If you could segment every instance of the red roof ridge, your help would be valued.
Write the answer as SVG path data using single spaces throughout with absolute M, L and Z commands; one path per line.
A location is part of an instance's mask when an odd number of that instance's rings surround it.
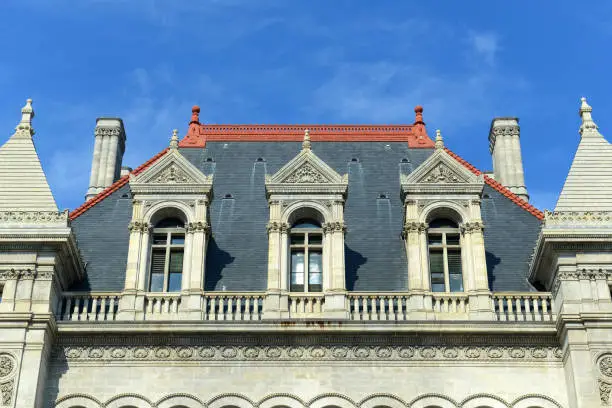
M 94 206 L 128 183 L 131 174 L 138 175 L 164 155 L 170 148 L 166 148 L 144 163 L 135 169 L 129 174 L 124 176 L 89 200 L 84 203 L 69 214 L 71 220 L 75 219 Z
M 525 201 L 502 184 L 486 175 L 484 175 L 484 181 L 490 186 L 519 206 L 540 220 L 544 220 L 544 213 L 531 204 Z M 445 151 L 452 157 L 469 170 L 476 175 L 480 175 L 482 172 L 455 153 L 446 147 L 445 146 Z

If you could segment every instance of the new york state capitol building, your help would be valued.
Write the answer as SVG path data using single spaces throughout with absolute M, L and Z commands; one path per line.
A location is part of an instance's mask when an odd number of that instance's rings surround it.
M 575 408 L 612 407 L 612 147 L 599 132 L 585 98 L 580 107 L 579 145 L 554 211 L 544 213 L 530 205 L 523 175 L 518 118 L 494 118 L 488 136 L 494 171 L 483 173 L 446 147 L 440 133 L 429 138 L 421 107 L 415 108 L 415 121 L 408 125 L 217 125 L 201 123 L 195 106 L 184 138 L 174 131 L 168 147 L 134 170 L 121 166 L 127 137 L 120 118 L 97 119 L 90 183 L 84 204 L 71 212 L 58 210 L 35 149 L 35 138 L 49 137 L 43 130 L 34 138 L 32 102 L 28 99 L 14 133 L 0 148 L 0 407 L 115 408 Z

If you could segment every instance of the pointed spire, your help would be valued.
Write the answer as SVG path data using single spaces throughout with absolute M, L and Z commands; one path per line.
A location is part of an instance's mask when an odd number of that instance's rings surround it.
M 179 138 L 178 137 L 178 129 L 174 129 L 172 135 L 169 146 L 170 148 L 170 149 L 174 150 L 178 149 Z
M 309 129 L 306 129 L 304 133 L 304 139 L 302 145 L 302 149 L 305 150 L 310 150 L 311 146 L 310 136 L 310 132 Z
M 444 143 L 443 138 L 439 129 L 436 130 L 435 145 L 435 149 L 443 149 L 444 147 Z
M 581 101 L 581 106 L 579 111 L 582 121 L 579 131 L 582 137 L 590 136 L 594 135 L 601 136 L 598 131 L 598 127 L 593 120 L 591 114 L 592 108 L 587 102 L 586 98 L 582 96 Z
M 21 110 L 22 116 L 21 120 L 15 129 L 17 134 L 24 136 L 28 136 L 30 137 L 34 135 L 34 130 L 32 126 L 32 120 L 35 116 L 34 111 L 32 105 L 32 99 L 27 99 L 26 104 Z

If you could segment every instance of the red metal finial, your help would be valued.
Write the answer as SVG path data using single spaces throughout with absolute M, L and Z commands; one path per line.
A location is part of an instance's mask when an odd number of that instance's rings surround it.
M 415 120 L 414 125 L 420 124 L 424 125 L 423 117 L 422 112 L 423 114 L 423 107 L 419 105 L 418 105 L 414 108 L 415 114 Z
M 196 105 L 192 107 L 192 114 L 190 124 L 193 123 L 198 123 L 199 125 L 199 119 L 200 107 Z

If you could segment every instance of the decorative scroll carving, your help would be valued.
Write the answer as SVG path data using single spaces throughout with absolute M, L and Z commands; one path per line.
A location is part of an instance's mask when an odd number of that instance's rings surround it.
M 612 225 L 612 212 L 606 211 L 592 211 L 578 212 L 574 211 L 560 212 L 555 212 L 545 211 L 545 216 L 544 223 L 546 226 L 565 225 Z
M 283 183 L 296 183 L 303 184 L 307 183 L 314 184 L 328 183 L 330 181 L 318 171 L 309 163 L 306 163 L 301 166 L 295 171 L 283 180 Z
M 495 126 L 492 130 L 492 134 L 496 136 L 505 135 L 515 136 L 519 136 L 520 134 L 520 127 L 517 125 L 508 125 L 506 126 Z
M 325 233 L 332 232 L 344 232 L 346 231 L 346 227 L 344 223 L 339 221 L 335 221 L 337 222 L 332 222 L 324 223 L 322 226 L 323 230 Z
M 94 131 L 95 136 L 120 136 L 121 132 L 120 128 L 116 127 L 96 127 Z
M 611 405 L 612 400 L 611 396 L 612 392 L 612 383 L 599 379 L 598 380 L 598 385 L 600 396 L 601 403 L 604 405 Z
M 186 184 L 194 181 L 180 168 L 173 163 L 162 171 L 159 175 L 154 178 L 151 182 L 157 184 Z
M 445 165 L 441 163 L 425 175 L 421 181 L 423 183 L 459 183 L 464 182 L 462 179 Z
M 612 377 L 612 355 L 609 354 L 602 357 L 599 362 L 599 369 L 600 371 L 603 375 L 608 377 Z
M 97 360 L 112 361 L 147 360 L 192 360 L 237 361 L 260 360 L 270 361 L 311 360 L 339 361 L 372 360 L 378 361 L 383 360 L 457 360 L 510 361 L 521 360 L 525 361 L 560 360 L 560 350 L 555 347 L 532 346 L 520 347 L 497 346 L 493 347 L 477 346 L 434 346 L 426 345 L 404 346 L 372 346 L 362 345 L 353 347 L 332 345 L 298 346 L 279 345 L 269 346 L 254 345 L 244 346 L 223 345 L 203 346 L 136 346 L 67 346 L 59 349 L 66 359 L 78 361 Z
M 461 230 L 463 233 L 467 233 L 482 232 L 484 229 L 484 224 L 481 222 L 477 221 L 475 222 L 468 222 L 464 224 L 461 226 Z
M 428 224 L 426 223 L 411 221 L 413 222 L 406 222 L 403 229 L 402 233 L 402 237 L 405 238 L 409 232 L 422 232 L 428 229 Z
M 10 380 L 2 383 L 0 383 L 0 389 L 2 405 L 6 406 L 7 405 L 11 405 L 13 401 L 14 378 Z
M 32 224 L 68 223 L 68 211 L 61 212 L 53 211 L 0 211 L 0 222 L 7 223 Z
M 274 222 L 269 222 L 267 225 L 267 231 L 268 233 L 275 232 L 279 232 L 283 233 L 287 232 L 289 227 L 287 223 L 272 221 Z
M 33 270 L 28 268 L 19 270 L 13 269 L 2 271 L 0 271 L 0 280 L 23 279 L 33 279 L 37 278 L 40 279 L 51 279 L 54 273 L 50 271 L 41 271 Z

